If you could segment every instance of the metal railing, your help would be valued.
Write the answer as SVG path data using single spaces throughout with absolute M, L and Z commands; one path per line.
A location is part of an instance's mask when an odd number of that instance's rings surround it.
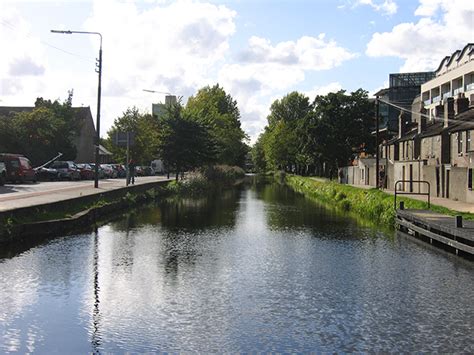
M 397 208 L 397 195 L 423 195 L 428 196 L 428 208 L 430 208 L 430 184 L 428 181 L 420 180 L 397 180 L 395 183 L 394 190 L 395 188 L 394 195 L 394 205 L 395 211 Z M 428 192 L 406 192 L 404 191 L 405 183 L 411 183 L 409 184 L 418 183 L 419 191 L 421 190 L 420 188 L 420 184 L 426 184 L 428 187 Z M 403 190 L 397 190 L 399 183 L 403 183 Z

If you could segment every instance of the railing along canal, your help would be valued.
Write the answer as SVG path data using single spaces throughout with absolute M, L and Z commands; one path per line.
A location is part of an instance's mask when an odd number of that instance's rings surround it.
M 395 182 L 394 201 L 394 208 L 397 209 L 397 195 L 423 195 L 428 196 L 428 208 L 430 208 L 430 184 L 428 181 L 420 180 L 398 180 Z M 410 185 L 410 190 L 414 190 L 412 184 L 414 183 L 418 183 L 418 188 L 419 192 L 409 191 L 411 192 L 406 192 L 405 189 L 405 183 L 409 183 Z M 427 191 L 429 192 L 421 192 L 420 185 L 421 184 L 426 184 L 428 188 Z M 403 183 L 403 190 L 397 190 L 399 183 Z

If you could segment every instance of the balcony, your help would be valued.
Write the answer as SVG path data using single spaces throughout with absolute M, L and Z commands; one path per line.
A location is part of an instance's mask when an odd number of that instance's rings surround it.
M 453 96 L 452 92 L 446 92 L 442 94 L 442 99 L 444 100 Z
M 428 99 L 423 101 L 425 106 L 427 106 L 431 104 L 431 99 Z
M 474 83 L 469 83 L 471 84 L 467 84 L 466 87 L 466 91 L 474 90 Z
M 436 103 L 441 101 L 441 96 L 436 96 L 432 98 L 432 102 L 435 103 Z
M 464 88 L 462 87 L 458 87 L 460 88 L 454 89 L 453 94 L 455 96 L 459 94 L 464 92 Z

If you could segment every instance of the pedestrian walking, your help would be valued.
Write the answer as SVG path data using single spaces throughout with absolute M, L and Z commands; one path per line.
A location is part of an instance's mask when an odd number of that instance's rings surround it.
M 131 182 L 131 184 L 134 184 L 135 180 L 135 172 L 136 164 L 134 160 L 132 158 L 129 162 L 129 173 L 130 177 L 129 178 Z

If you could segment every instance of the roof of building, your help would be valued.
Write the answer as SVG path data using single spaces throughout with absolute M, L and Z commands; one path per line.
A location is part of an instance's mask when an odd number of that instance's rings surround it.
M 103 146 L 101 145 L 99 145 L 99 155 L 113 155 L 112 153 Z
M 415 138 L 418 134 L 418 128 L 416 127 L 405 134 L 405 135 L 398 139 L 400 143 L 401 142 L 411 140 Z
M 444 131 L 444 122 L 442 121 L 437 121 L 435 122 L 427 125 L 425 130 L 419 134 L 419 138 L 424 138 L 439 135 Z
M 466 52 L 468 52 L 468 56 L 472 54 L 474 50 L 474 43 L 467 43 L 467 45 L 461 50 L 456 50 L 451 56 L 447 56 L 442 59 L 438 67 L 435 71 L 436 75 L 437 74 L 441 71 L 444 66 L 449 67 L 452 63 L 454 60 L 458 61 L 462 59 Z
M 33 111 L 36 107 L 32 106 L 0 106 L 0 116 L 4 116 L 8 117 L 15 113 L 25 112 L 29 112 Z M 90 108 L 89 106 L 85 107 L 72 107 L 73 111 L 75 112 L 77 116 L 84 118 L 86 116 L 91 113 Z
M 450 127 L 449 125 L 447 129 L 449 132 L 455 132 L 474 129 L 474 108 L 470 108 L 470 109 L 460 114 L 455 117 L 455 122 L 450 123 Z

